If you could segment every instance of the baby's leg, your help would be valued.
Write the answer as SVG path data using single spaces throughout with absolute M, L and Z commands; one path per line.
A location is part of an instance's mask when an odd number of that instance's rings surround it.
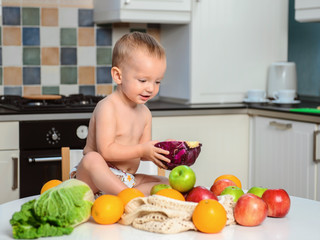
M 141 191 L 146 195 L 144 196 L 149 196 L 152 187 L 157 184 L 169 184 L 169 182 L 168 178 L 161 176 L 151 175 L 141 174 L 137 174 L 135 175 L 135 179 L 136 185 L 133 187 L 138 189 Z
M 112 173 L 107 164 L 103 158 L 99 153 L 95 152 L 89 152 L 84 156 L 79 165 L 77 169 L 76 178 L 83 181 L 88 184 L 94 193 L 98 192 L 99 190 L 107 194 L 117 195 L 119 192 L 128 187 L 113 173 Z

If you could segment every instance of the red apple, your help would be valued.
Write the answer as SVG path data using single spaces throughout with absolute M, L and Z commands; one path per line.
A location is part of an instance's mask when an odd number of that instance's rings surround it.
M 198 202 L 204 199 L 213 199 L 218 201 L 218 199 L 215 194 L 206 188 L 201 186 L 196 186 L 198 187 L 194 187 L 188 194 L 186 198 L 186 201 L 197 202 Z
M 266 203 L 268 207 L 268 216 L 271 217 L 275 217 L 279 218 L 283 217 L 289 212 L 290 208 L 290 198 L 287 192 L 283 189 L 267 189 L 262 196 L 262 198 Z
M 229 186 L 236 186 L 236 184 L 232 181 L 228 179 L 223 179 L 219 180 L 212 185 L 210 189 L 216 196 L 219 196 L 224 189 Z
M 262 223 L 267 216 L 268 210 L 267 204 L 259 197 L 251 193 L 246 193 L 239 198 L 234 208 L 234 216 L 237 223 L 244 226 L 256 226 Z

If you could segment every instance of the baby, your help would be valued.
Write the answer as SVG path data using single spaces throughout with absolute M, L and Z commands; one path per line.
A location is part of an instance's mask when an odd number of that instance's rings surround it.
M 151 141 L 151 128 L 152 118 L 150 110 L 144 104 L 155 96 L 156 96 L 159 90 L 160 83 L 164 76 L 166 69 L 166 56 L 163 47 L 151 36 L 145 33 L 134 32 L 125 35 L 120 39 L 116 43 L 113 50 L 111 74 L 114 81 L 117 85 L 116 90 L 98 103 L 92 115 L 89 125 L 89 130 L 86 145 L 83 151 L 84 155 L 76 171 L 76 178 L 85 182 L 90 186 L 94 193 L 117 194 L 124 189 L 133 187 L 138 189 L 148 196 L 152 187 L 156 184 L 163 183 L 168 185 L 168 179 L 164 177 L 141 174 L 135 174 L 141 161 L 151 161 L 161 168 L 166 168 L 162 161 L 169 162 L 171 161 L 165 157 L 169 152 L 154 146 L 157 141 Z

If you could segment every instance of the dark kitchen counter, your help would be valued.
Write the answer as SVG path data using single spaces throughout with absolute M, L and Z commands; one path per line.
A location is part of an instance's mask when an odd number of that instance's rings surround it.
M 219 114 L 238 114 L 261 115 L 297 120 L 303 121 L 318 122 L 320 123 L 320 113 L 315 113 L 291 112 L 290 110 L 294 108 L 311 108 L 315 109 L 320 105 L 320 101 L 317 99 L 302 99 L 300 104 L 293 104 L 295 105 L 285 104 L 281 105 L 272 103 L 272 102 L 260 104 L 234 103 L 224 103 L 202 104 L 185 104 L 165 101 L 157 100 L 148 102 L 147 105 L 154 116 L 173 116 L 177 115 L 181 116 L 194 115 Z M 0 106 L 0 121 L 30 120 L 55 119 L 65 119 L 90 118 L 92 110 L 87 109 L 83 111 L 68 109 L 66 111 L 56 112 L 45 112 L 37 111 L 29 113 L 23 112 L 19 112 L 9 109 L 4 108 Z

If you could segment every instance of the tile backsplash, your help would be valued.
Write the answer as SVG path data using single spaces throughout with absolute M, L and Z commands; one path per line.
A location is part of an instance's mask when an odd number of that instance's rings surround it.
M 135 24 L 114 24 L 98 25 L 94 24 L 92 4 L 87 8 L 76 6 L 61 7 L 61 0 L 57 6 L 53 2 L 44 1 L 40 4 L 30 0 L 29 5 L 7 1 L 3 1 L 2 12 L 2 22 L 0 26 L 0 95 L 6 94 L 17 95 L 42 94 L 61 94 L 66 95 L 80 93 L 88 95 L 107 95 L 111 93 L 114 87 L 110 73 L 112 49 L 114 42 L 124 33 L 134 30 L 147 31 L 158 37 L 160 29 L 159 25 Z M 88 3 L 84 0 L 78 2 Z

